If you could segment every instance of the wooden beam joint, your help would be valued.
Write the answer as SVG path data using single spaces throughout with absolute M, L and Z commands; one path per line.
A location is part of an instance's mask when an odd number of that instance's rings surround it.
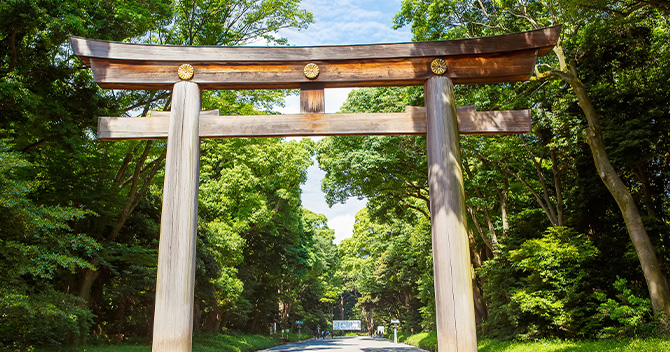
M 300 110 L 302 114 L 319 113 L 325 113 L 325 96 L 324 91 L 323 84 L 306 84 L 301 86 L 300 93 Z

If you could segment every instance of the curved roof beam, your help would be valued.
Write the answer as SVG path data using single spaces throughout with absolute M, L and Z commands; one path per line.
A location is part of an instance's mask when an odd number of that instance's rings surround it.
M 434 59 L 444 59 L 447 65 L 446 75 L 458 84 L 493 83 L 525 80 L 532 74 L 537 57 L 546 55 L 557 42 L 562 27 L 556 26 L 527 32 L 489 37 L 441 41 L 360 45 L 292 47 L 220 47 L 168 46 L 129 44 L 71 37 L 70 41 L 75 54 L 88 66 L 92 68 L 95 80 L 102 88 L 131 89 L 169 89 L 180 80 L 176 72 L 181 64 L 191 64 L 194 69 L 193 81 L 205 89 L 261 89 L 319 87 L 358 87 L 422 85 L 426 79 L 434 75 L 430 67 Z M 303 70 L 311 62 L 319 67 L 318 77 L 311 79 L 306 77 Z

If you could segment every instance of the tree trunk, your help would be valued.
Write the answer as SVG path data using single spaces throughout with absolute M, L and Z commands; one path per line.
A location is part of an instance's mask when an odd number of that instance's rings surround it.
M 640 262 L 647 284 L 654 314 L 667 322 L 667 317 L 670 317 L 670 291 L 667 281 L 648 235 L 636 204 L 630 192 L 618 175 L 609 161 L 599 125 L 599 118 L 583 84 L 578 77 L 575 62 L 570 62 L 570 71 L 556 71 L 552 73 L 570 84 L 586 117 L 588 124 L 586 131 L 587 138 L 599 176 L 617 203 L 623 216 L 630 238 L 634 246 Z
M 508 207 L 507 209 L 509 194 L 509 183 L 507 177 L 503 177 L 503 190 L 500 195 L 501 207 L 501 216 L 503 227 L 503 235 L 506 236 L 510 228 L 508 218 Z
M 215 333 L 219 332 L 221 321 L 221 312 L 218 310 L 213 310 L 209 312 L 208 312 L 206 316 L 206 325 L 205 330 L 208 332 Z
M 643 167 L 638 164 L 634 170 L 633 169 L 633 173 L 638 179 L 642 187 L 643 195 L 643 199 L 648 216 L 658 217 L 656 213 L 654 204 L 652 199 L 651 194 L 652 193 L 649 179 L 646 172 Z
M 487 308 L 483 298 L 482 292 L 478 285 L 478 281 L 477 276 L 473 269 L 472 277 L 473 297 L 474 301 L 475 313 L 475 319 L 476 325 L 480 325 L 487 317 Z
M 193 329 L 194 333 L 200 331 L 200 329 L 202 318 L 203 313 L 201 309 L 200 302 L 200 301 L 196 299 L 194 303 L 194 310 Z
M 471 275 L 473 291 L 473 296 L 475 312 L 475 321 L 476 325 L 480 325 L 487 317 L 487 307 L 483 298 L 483 294 L 478 284 L 480 280 L 475 270 L 471 270 Z M 468 236 L 470 244 L 470 255 L 473 269 L 480 268 L 483 262 L 482 258 L 478 252 L 477 247 L 472 230 L 468 229 Z M 491 253 L 492 258 L 496 253 Z
M 552 208 L 553 206 L 548 197 L 544 197 L 539 194 L 524 178 L 499 162 L 488 157 L 483 155 L 475 154 L 466 154 L 466 155 L 485 161 L 489 162 L 501 169 L 505 173 L 513 177 L 519 181 L 532 194 L 538 204 L 542 209 L 550 222 L 554 226 L 558 226 L 558 223 L 555 212 Z
M 372 336 L 374 331 L 374 309 L 373 307 L 370 311 L 370 322 L 369 331 L 369 335 Z
M 92 307 L 90 300 L 91 300 L 91 295 L 92 287 L 93 283 L 98 276 L 99 272 L 95 270 L 89 269 L 84 269 L 81 279 L 78 296 L 85 300 L 89 307 Z M 98 261 L 95 259 L 94 267 L 98 265 Z
M 560 174 L 557 163 L 556 151 L 553 148 L 551 151 L 552 169 L 554 180 L 556 203 L 557 218 L 559 226 L 564 226 L 564 220 L 563 210 L 564 206 L 563 204 L 561 184 L 560 178 Z

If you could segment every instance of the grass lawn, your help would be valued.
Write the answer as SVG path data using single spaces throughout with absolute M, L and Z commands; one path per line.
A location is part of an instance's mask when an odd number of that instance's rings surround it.
M 278 337 L 274 337 L 255 335 L 201 334 L 194 335 L 193 342 L 193 352 L 240 352 L 255 351 L 278 345 L 284 342 Z M 35 352 L 53 352 L 57 351 L 68 352 L 151 352 L 150 342 L 143 344 L 129 344 L 125 343 L 110 345 L 94 345 L 80 346 L 64 348 L 65 347 L 39 349 Z
M 647 352 L 670 351 L 670 340 L 646 338 L 648 339 L 601 340 L 595 341 L 575 341 L 545 340 L 533 342 L 504 341 L 492 340 L 487 339 L 478 341 L 478 352 L 485 352 L 583 352 Z M 433 351 L 437 351 L 437 339 L 435 331 L 430 333 L 421 333 L 405 337 L 399 335 L 399 340 L 412 345 L 428 350 Z
M 502 341 L 485 339 L 478 342 L 478 352 L 615 352 L 649 352 L 670 351 L 670 340 L 656 339 L 634 339 L 587 341 L 573 341 L 547 340 L 532 342 Z M 213 334 L 195 334 L 193 341 L 193 352 L 240 352 L 255 351 L 278 345 L 284 342 L 278 337 L 240 334 L 241 335 Z M 35 352 L 151 352 L 150 342 L 136 344 L 126 343 L 110 345 L 90 345 L 65 348 L 61 347 L 53 348 L 37 349 Z M 437 351 L 437 339 L 435 331 L 407 336 L 399 334 L 400 341 L 431 351 Z M 297 333 L 292 333 L 287 337 L 292 341 L 297 341 Z M 391 333 L 390 338 L 394 338 Z

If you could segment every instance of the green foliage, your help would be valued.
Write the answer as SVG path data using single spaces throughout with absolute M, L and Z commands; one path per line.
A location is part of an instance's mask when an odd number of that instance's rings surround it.
M 398 336 L 398 340 L 425 350 L 432 351 L 437 351 L 438 346 L 437 343 L 437 332 L 423 332 L 416 334 L 405 337 L 406 336 Z
M 576 341 L 566 340 L 543 340 L 532 342 L 500 341 L 494 340 L 480 340 L 478 343 L 478 351 L 487 352 L 558 352 L 563 351 L 586 352 L 598 351 L 609 352 L 650 352 L 667 350 L 670 346 L 669 340 L 657 339 L 625 339 L 623 340 Z
M 356 216 L 353 236 L 342 241 L 339 246 L 341 261 L 341 269 L 347 283 L 346 290 L 355 293 L 357 297 L 356 308 L 363 313 L 357 318 L 364 320 L 369 332 L 375 327 L 371 325 L 372 317 L 376 325 L 389 325 L 391 318 L 400 318 L 406 330 L 420 330 L 422 325 L 432 325 L 434 311 L 420 311 L 423 300 L 432 301 L 434 297 L 420 295 L 427 285 L 432 286 L 432 280 L 426 280 L 425 272 L 431 272 L 430 237 L 428 221 L 424 218 L 416 218 L 415 224 L 398 220 L 391 222 L 382 222 L 370 217 L 367 209 L 363 209 Z
M 34 343 L 58 343 L 86 335 L 93 319 L 99 339 L 146 336 L 151 332 L 162 187 L 162 169 L 166 153 L 164 141 L 101 142 L 94 139 L 96 116 L 129 116 L 169 108 L 169 92 L 119 91 L 100 90 L 93 82 L 91 74 L 68 48 L 67 34 L 106 40 L 171 44 L 240 45 L 253 41 L 286 42 L 275 34 L 280 28 L 305 28 L 312 20 L 312 14 L 299 8 L 300 1 L 177 1 L 161 0 L 69 1 L 61 2 L 12 0 L 0 3 L 0 135 L 9 141 L 2 144 L 2 224 L 9 224 L 0 230 L 3 306 L 11 314 L 1 322 L 4 338 L 20 347 Z M 285 269 L 307 270 L 312 233 L 302 228 L 299 190 L 312 151 L 306 144 L 272 141 L 227 146 L 243 150 L 237 155 L 230 151 L 231 164 L 219 165 L 204 171 L 199 235 L 197 283 L 198 317 L 222 317 L 223 322 L 252 320 L 254 306 L 242 294 L 246 282 L 239 277 L 238 266 L 248 266 L 249 244 L 256 237 L 267 243 L 279 241 L 286 250 L 266 249 L 279 255 Z M 282 104 L 287 91 L 224 91 L 203 93 L 203 107 L 220 109 L 224 114 L 259 114 Z M 253 300 L 277 307 L 275 295 L 259 295 Z M 4 166 L 21 163 L 20 171 L 12 171 L 6 183 Z M 215 319 L 203 320 L 201 326 L 218 331 Z M 260 255 L 253 270 L 262 271 L 264 264 Z M 205 150 L 204 167 L 209 162 Z M 25 327 L 18 334 L 16 326 Z
M 90 268 L 90 264 L 82 257 L 99 249 L 99 244 L 87 235 L 73 233 L 69 223 L 91 213 L 84 210 L 69 207 L 43 206 L 35 204 L 31 197 L 36 187 L 37 182 L 29 178 L 30 165 L 19 153 L 10 152 L 4 142 L 0 141 L 0 223 L 4 224 L 0 229 L 0 317 L 0 343 L 15 348 L 28 345 L 61 344 L 70 334 L 85 335 L 91 323 L 92 313 L 81 305 L 82 301 L 76 297 L 58 290 L 56 281 L 62 271 L 72 273 L 83 268 Z
M 133 115 L 170 107 L 168 92 L 124 92 L 100 90 L 66 45 L 66 35 L 158 44 L 239 45 L 259 42 L 286 43 L 276 32 L 283 28 L 306 28 L 313 16 L 299 7 L 299 0 L 75 1 L 60 2 L 12 0 L 0 2 L 0 134 L 4 140 L 0 146 L 0 314 L 0 342 L 12 349 L 81 340 L 95 323 L 101 341 L 150 335 L 165 142 L 102 142 L 95 140 L 95 116 Z M 203 142 L 196 282 L 196 330 L 223 331 L 233 328 L 266 332 L 271 321 L 292 329 L 294 320 L 305 320 L 305 332 L 340 316 L 388 325 L 390 317 L 401 318 L 404 330 L 434 329 L 434 301 L 424 137 L 332 137 L 317 143 L 250 139 Z M 534 82 L 456 87 L 459 104 L 476 104 L 479 110 L 533 108 L 534 130 L 530 135 L 495 137 L 467 136 L 462 141 L 472 264 L 481 276 L 474 279 L 475 292 L 481 289 L 488 306 L 476 308 L 486 334 L 503 338 L 580 337 L 645 334 L 653 328 L 636 257 L 615 204 L 608 196 L 592 164 L 577 101 L 560 82 Z M 471 37 L 518 31 L 563 22 L 562 48 L 576 61 L 580 75 L 603 118 L 601 124 L 611 158 L 644 213 L 651 239 L 664 262 L 669 260 L 670 194 L 668 146 L 670 31 L 663 5 L 630 1 L 535 1 L 405 0 L 395 20 L 397 26 L 411 25 L 416 40 Z M 300 188 L 315 148 L 326 177 L 322 183 L 331 204 L 352 196 L 369 199 L 368 208 L 358 215 L 353 237 L 336 247 L 325 217 L 300 208 Z M 342 112 L 399 112 L 407 105 L 422 105 L 422 89 L 389 87 L 354 90 Z M 270 113 L 289 91 L 219 91 L 203 93 L 203 106 L 229 114 Z M 195 350 L 247 350 L 257 345 L 250 338 L 197 335 Z M 610 345 L 549 342 L 520 346 L 484 341 L 480 348 L 608 350 Z M 434 332 L 410 337 L 426 348 L 435 348 Z M 630 340 L 638 350 L 667 350 L 665 345 Z M 540 71 L 560 65 L 555 54 L 540 59 Z
M 598 252 L 589 239 L 571 229 L 563 227 L 549 227 L 541 238 L 528 240 L 522 243 L 518 249 L 505 251 L 498 257 L 485 263 L 480 272 L 485 282 L 484 288 L 488 292 L 500 291 L 494 289 L 495 285 L 504 285 L 502 291 L 509 294 L 488 296 L 490 320 L 485 327 L 492 335 L 500 337 L 530 339 L 546 336 L 568 337 L 589 336 L 598 322 L 593 320 L 595 305 L 591 285 L 589 281 L 591 263 Z
M 485 108 L 533 107 L 533 135 L 497 138 L 462 137 L 467 203 L 474 231 L 476 248 L 485 244 L 493 253 L 473 254 L 473 265 L 477 267 L 477 258 L 484 259 L 483 282 L 484 296 L 490 304 L 484 331 L 500 337 L 594 335 L 605 325 L 621 328 L 617 322 L 605 316 L 595 317 L 598 303 L 590 295 L 594 292 L 608 292 L 617 275 L 628 278 L 636 297 L 646 288 L 635 250 L 631 244 L 618 207 L 607 194 L 594 167 L 590 149 L 584 142 L 584 113 L 564 83 L 536 80 L 530 82 L 470 87 L 456 93 Z M 569 60 L 574 58 L 575 72 L 586 86 L 590 98 L 601 116 L 600 125 L 610 159 L 635 198 L 641 211 L 646 213 L 644 221 L 656 250 L 664 260 L 668 257 L 667 224 L 668 184 L 668 112 L 667 105 L 668 65 L 668 23 L 666 6 L 634 1 L 483 1 L 443 0 L 419 1 L 405 0 L 395 19 L 396 27 L 411 25 L 415 40 L 431 40 L 494 35 L 562 24 L 560 50 L 538 60 L 538 71 L 566 69 Z M 527 242 L 537 238 L 538 229 L 551 225 L 569 226 L 579 233 L 588 234 L 591 244 L 599 252 L 582 264 L 582 274 L 573 263 L 556 257 L 561 251 L 554 249 L 548 258 L 528 256 L 530 250 L 547 254 L 551 245 Z M 589 285 L 579 284 L 572 293 L 553 286 L 551 282 L 579 280 L 586 272 L 589 276 Z M 495 213 L 503 199 L 507 201 L 508 229 Z M 584 312 L 566 306 L 566 300 L 581 302 Z M 548 265 L 544 272 L 528 275 L 533 265 Z M 649 314 L 641 303 L 628 316 Z M 501 252 L 496 255 L 493 235 L 497 236 Z M 546 331 L 547 324 L 561 326 L 558 331 Z M 578 329 L 569 328 L 570 322 L 577 323 Z M 538 218 L 539 210 L 545 214 L 545 220 Z M 509 190 L 505 197 L 499 197 L 503 190 Z
M 295 320 L 305 320 L 305 328 L 313 327 L 317 324 L 327 325 L 326 314 L 332 307 L 340 291 L 335 273 L 337 266 L 337 251 L 333 244 L 334 234 L 327 226 L 325 217 L 300 208 L 300 185 L 304 183 L 313 148 L 311 140 L 287 142 L 277 139 L 240 139 L 223 141 L 210 141 L 203 145 L 200 196 L 200 239 L 198 257 L 197 296 L 205 308 L 201 313 L 203 330 L 216 331 L 223 326 L 266 332 L 268 324 L 278 320 L 279 328 L 292 328 Z
M 194 335 L 193 352 L 240 352 L 255 351 L 272 347 L 280 344 L 280 340 L 275 337 L 271 337 L 259 335 L 253 335 L 243 334 L 237 335 L 215 334 L 203 334 Z
M 158 37 L 167 43 L 178 41 L 186 45 L 220 45 L 224 43 L 228 45 L 241 45 L 262 39 L 270 43 L 277 43 L 286 44 L 286 40 L 275 35 L 279 30 L 285 28 L 306 28 L 313 20 L 312 13 L 299 8 L 300 0 L 241 0 L 237 1 L 225 0 L 183 0 L 175 2 L 175 12 L 174 25 L 164 27 L 160 29 Z
M 260 335 L 238 334 L 221 334 L 199 333 L 194 335 L 193 340 L 193 352 L 249 352 L 272 347 L 283 343 L 279 338 Z M 150 352 L 152 347 L 147 344 L 133 344 L 125 342 L 111 345 L 90 345 L 67 348 L 68 347 L 61 347 L 56 350 L 49 348 L 41 349 L 37 349 L 38 352 L 49 352 L 53 351 L 68 352 Z
M 410 208 L 420 211 L 427 215 L 427 190 L 425 138 L 412 136 L 394 137 L 372 136 L 368 137 L 330 137 L 322 139 L 317 146 L 317 157 L 320 167 L 327 173 L 322 182 L 322 188 L 326 194 L 326 201 L 330 204 L 345 201 L 348 197 L 368 198 L 371 212 L 378 217 L 388 213 L 399 217 Z M 415 87 L 405 88 L 391 88 L 367 88 L 352 91 L 342 108 L 342 112 L 403 112 L 405 105 L 416 104 L 423 91 Z
M 650 335 L 653 330 L 651 303 L 649 299 L 637 297 L 627 285 L 627 280 L 623 278 L 618 278 L 613 285 L 616 291 L 616 299 L 608 298 L 606 294 L 602 292 L 596 293 L 596 298 L 601 302 L 597 309 L 599 313 L 604 319 L 609 319 L 613 322 L 612 326 L 606 326 L 600 331 L 599 335 L 606 338 L 617 338 L 644 335 Z
M 477 344 L 479 352 L 560 352 L 564 351 L 579 352 L 607 351 L 618 352 L 639 352 L 637 351 L 649 352 L 664 351 L 670 348 L 670 341 L 663 339 L 637 339 L 603 340 L 592 341 L 586 340 L 543 340 L 528 342 L 530 341 L 504 341 L 489 339 L 479 339 Z M 409 336 L 399 335 L 399 341 L 430 351 L 437 351 L 437 332 L 424 332 Z
M 21 350 L 26 346 L 60 345 L 67 342 L 68 337 L 76 337 L 80 338 L 86 336 L 91 325 L 93 315 L 86 307 L 82 307 L 82 300 L 75 296 L 57 291 L 50 287 L 44 287 L 39 291 L 24 288 L 13 288 L 1 287 L 0 292 L 0 312 L 3 318 L 0 324 L 0 342 L 12 350 Z

